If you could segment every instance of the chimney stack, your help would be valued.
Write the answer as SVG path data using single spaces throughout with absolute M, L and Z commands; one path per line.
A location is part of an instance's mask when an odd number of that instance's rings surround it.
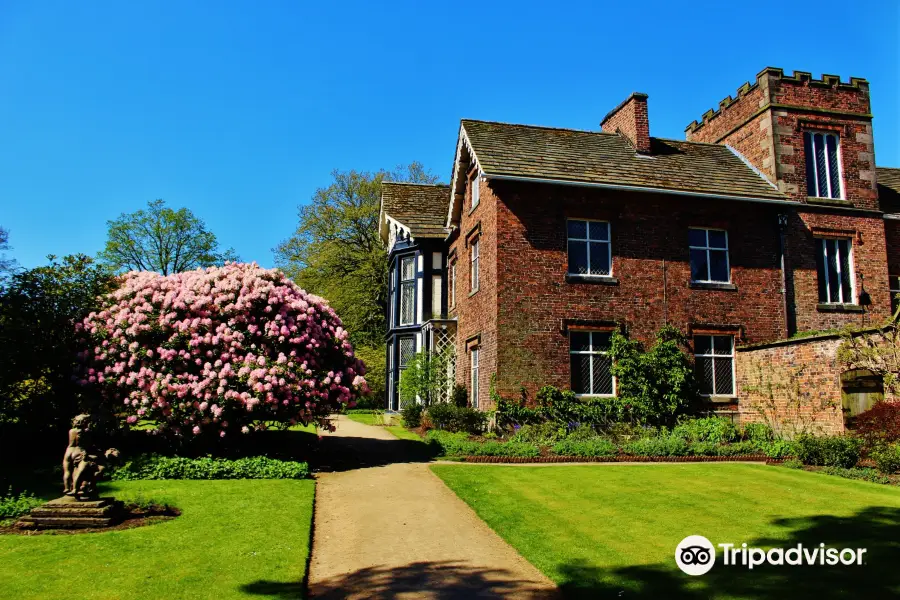
M 650 154 L 650 144 L 649 125 L 647 101 L 648 95 L 643 93 L 633 92 L 628 98 L 607 114 L 601 123 L 601 130 L 608 132 L 618 133 L 628 139 L 638 153 Z

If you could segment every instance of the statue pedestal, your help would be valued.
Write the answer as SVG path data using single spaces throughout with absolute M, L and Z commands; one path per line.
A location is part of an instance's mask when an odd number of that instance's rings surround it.
M 102 498 L 91 500 L 79 500 L 70 496 L 63 496 L 32 510 L 29 515 L 23 516 L 17 523 L 18 527 L 29 529 L 67 529 L 108 527 L 117 524 L 121 519 L 123 511 L 123 503 L 111 497 Z

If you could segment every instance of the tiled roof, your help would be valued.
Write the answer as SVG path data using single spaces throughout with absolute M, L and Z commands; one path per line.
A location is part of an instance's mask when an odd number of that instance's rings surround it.
M 651 156 L 638 155 L 628 141 L 620 135 L 611 133 L 508 124 L 464 119 L 462 123 L 481 170 L 487 174 L 562 180 L 580 182 L 654 188 L 703 194 L 724 195 L 787 201 L 786 197 L 726 146 L 700 143 L 651 138 Z
M 900 213 L 900 168 L 893 168 L 877 167 L 876 171 L 878 196 L 882 211 L 888 213 Z
M 448 232 L 445 227 L 450 198 L 449 186 L 444 185 L 419 184 L 382 182 L 382 208 L 383 212 L 409 229 L 413 238 L 444 238 Z

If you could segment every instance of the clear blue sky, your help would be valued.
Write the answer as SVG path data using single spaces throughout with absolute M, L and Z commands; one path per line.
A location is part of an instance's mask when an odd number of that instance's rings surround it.
M 272 248 L 293 231 L 298 206 L 329 181 L 331 169 L 372 170 L 417 160 L 448 180 L 460 117 L 590 129 L 632 90 L 649 93 L 651 135 L 683 139 L 685 126 L 767 65 L 871 80 L 877 164 L 900 167 L 900 2 L 889 0 L 854 3 L 827 0 L 763 2 L 515 2 L 501 3 L 245 2 L 93 2 L 0 0 L 0 224 L 10 229 L 14 257 L 27 268 L 43 263 L 46 254 L 95 253 L 102 248 L 107 220 L 163 197 L 173 207 L 187 206 L 204 219 L 225 246 L 233 246 L 243 259 L 273 265 Z

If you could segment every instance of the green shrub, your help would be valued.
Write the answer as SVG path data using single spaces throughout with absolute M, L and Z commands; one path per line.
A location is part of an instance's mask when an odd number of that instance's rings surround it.
M 644 456 L 682 456 L 687 455 L 689 451 L 688 444 L 682 439 L 669 436 L 664 437 L 647 438 L 634 441 L 624 445 L 622 448 L 623 453 L 627 455 Z
M 453 388 L 451 403 L 457 407 L 464 408 L 468 406 L 468 391 L 466 387 L 456 383 Z
M 775 438 L 773 430 L 766 423 L 749 423 L 744 425 L 741 432 L 743 439 L 752 442 L 762 445 L 774 441 Z
M 423 405 L 413 401 L 405 404 L 401 407 L 401 418 L 404 426 L 408 428 L 418 428 L 421 424 L 421 420 L 424 409 Z
M 585 440 L 591 440 L 598 437 L 596 430 L 592 426 L 585 424 L 578 424 L 573 428 L 569 428 L 564 439 L 575 441 Z
M 855 467 L 859 460 L 862 443 L 861 439 L 850 436 L 823 436 L 801 435 L 796 440 L 797 458 L 806 465 L 851 468 Z
M 464 432 L 474 434 L 482 432 L 486 426 L 488 418 L 486 414 L 474 408 L 460 407 L 447 403 L 438 403 L 427 407 L 426 412 L 433 427 L 450 432 Z
M 444 431 L 432 430 L 426 434 L 426 443 L 433 447 L 441 454 L 448 456 L 501 456 L 530 457 L 539 456 L 539 449 L 533 444 L 512 441 L 506 442 L 492 441 L 480 442 L 469 439 L 467 434 L 462 432 L 454 433 Z
M 530 425 L 524 425 L 516 429 L 516 433 L 510 438 L 513 441 L 549 446 L 564 438 L 566 433 L 565 429 L 552 422 Z
M 716 444 L 722 444 L 735 441 L 738 437 L 738 430 L 729 419 L 718 417 L 683 419 L 672 431 L 671 435 L 682 439 L 688 442 L 708 442 Z
M 782 466 L 792 469 L 803 469 L 804 467 L 803 463 L 797 459 L 791 459 L 785 460 L 782 464 Z
M 875 462 L 878 470 L 885 474 L 891 474 L 900 471 L 900 445 L 896 444 L 889 444 L 891 445 L 882 446 L 873 451 L 870 455 Z
M 612 456 L 617 454 L 617 446 L 610 441 L 602 438 L 596 437 L 592 439 L 574 439 L 570 437 L 553 444 L 552 451 L 555 455 L 562 456 L 581 456 L 585 457 L 604 456 Z
M 796 445 L 792 442 L 785 440 L 775 440 L 765 444 L 759 444 L 756 442 L 752 442 L 768 457 L 774 459 L 780 459 L 789 456 L 794 456 L 797 452 Z
M 877 470 L 870 468 L 846 468 L 827 466 L 822 468 L 820 472 L 830 475 L 833 475 L 850 479 L 861 480 L 881 484 L 890 484 L 891 482 L 889 478 L 883 475 L 879 474 Z
M 15 496 L 11 487 L 10 487 L 7 494 L 0 497 L 0 519 L 13 519 L 28 513 L 32 509 L 43 504 L 43 501 L 35 497 L 34 494 L 29 494 L 24 491 Z
M 111 473 L 112 480 L 174 479 L 208 480 L 221 479 L 303 479 L 309 477 L 309 469 L 307 463 L 272 459 L 262 456 L 242 458 L 231 460 L 208 457 L 196 458 L 170 457 L 148 454 L 133 458 Z

